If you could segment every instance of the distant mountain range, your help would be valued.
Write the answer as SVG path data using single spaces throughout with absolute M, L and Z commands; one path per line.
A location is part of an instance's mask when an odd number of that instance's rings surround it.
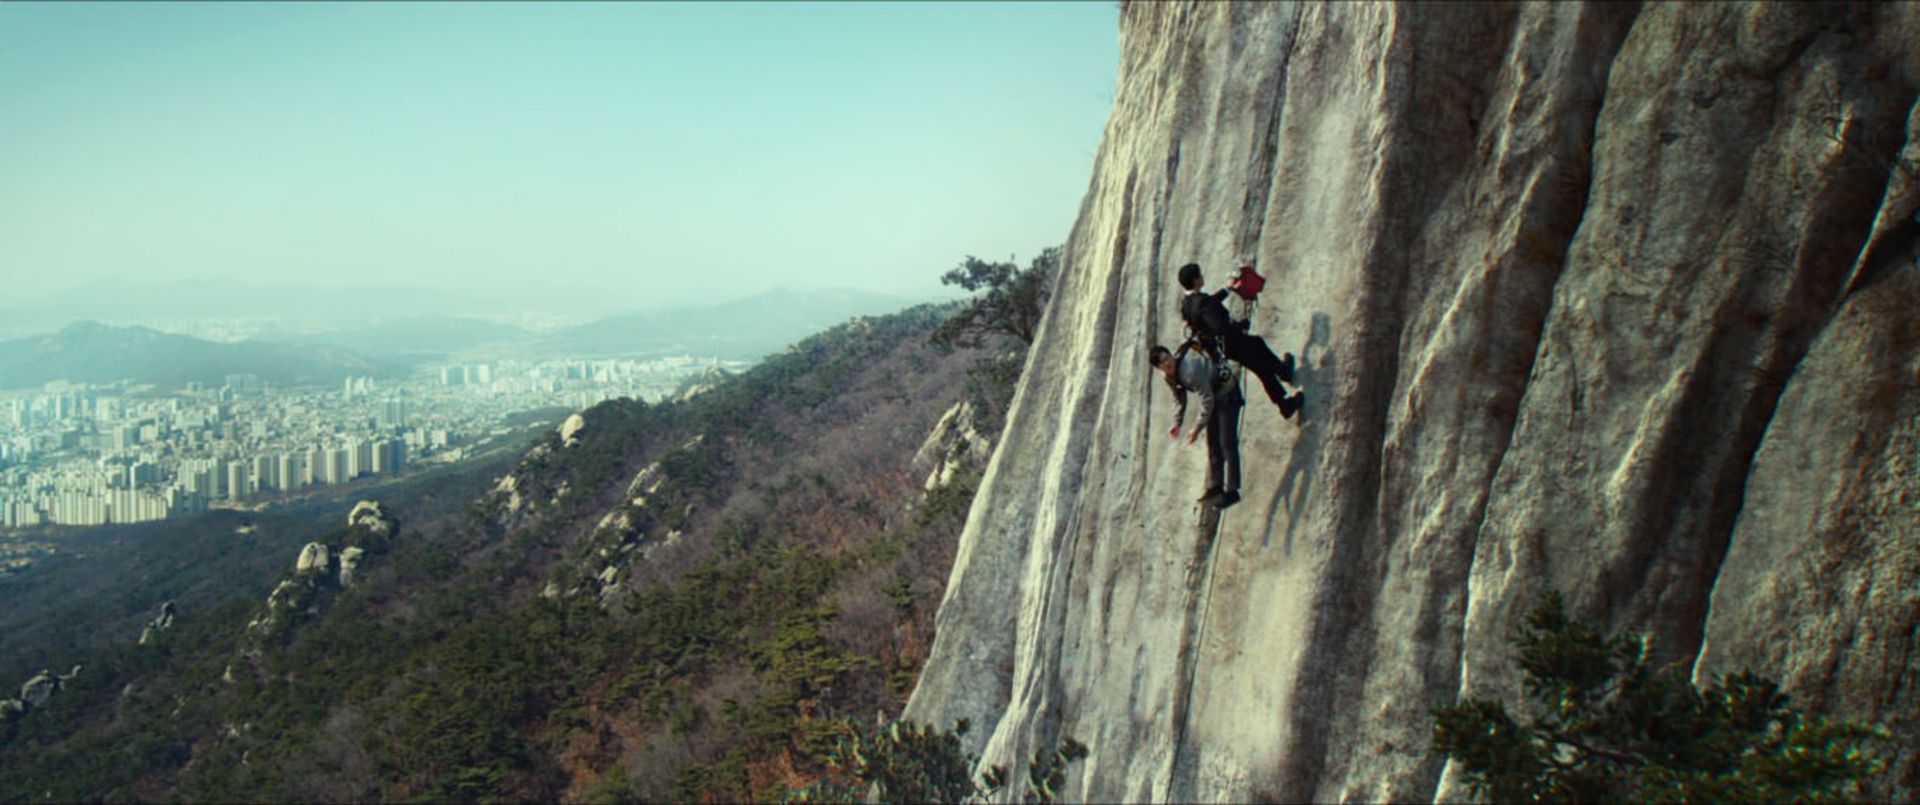
M 565 323 L 649 315 L 632 310 L 646 307 L 652 312 L 683 313 L 732 304 L 694 300 L 654 300 L 609 288 L 555 286 L 442 288 L 401 285 L 352 287 L 201 280 L 149 281 L 99 281 L 50 293 L 27 296 L 12 293 L 0 299 L 0 339 L 50 332 L 72 322 L 89 320 L 170 328 L 173 320 L 279 320 L 292 332 L 310 333 L 321 327 L 360 328 L 392 321 L 442 322 L 511 321 L 523 326 L 547 313 Z M 846 315 L 887 313 L 927 299 L 912 299 L 848 290 L 779 290 L 759 295 L 804 308 L 814 304 L 855 311 Z M 822 327 L 846 318 L 829 316 Z M 880 304 L 847 304 L 863 298 Z M 792 315 L 795 311 L 784 306 L 779 315 Z M 262 339 L 288 340 L 260 333 Z
M 780 289 L 731 301 L 621 314 L 542 333 L 472 318 L 415 316 L 388 320 L 369 326 L 273 338 L 293 343 L 342 346 L 372 354 L 447 357 L 567 358 L 572 357 L 640 357 L 683 354 L 753 360 L 856 316 L 889 314 L 911 305 L 910 299 L 847 289 Z
M 728 302 L 710 305 L 617 315 L 551 333 L 527 343 L 534 353 L 551 356 L 602 356 L 686 353 L 727 358 L 757 358 L 781 349 L 795 341 L 857 316 L 892 313 L 910 305 L 909 299 L 848 289 L 793 290 L 783 288 Z
M 255 374 L 265 381 L 283 384 L 333 383 L 355 375 L 391 376 L 406 371 L 407 364 L 326 345 L 293 345 L 251 341 L 227 344 L 156 331 L 145 327 L 115 327 L 93 322 L 79 322 L 52 334 L 0 342 L 0 388 L 28 388 L 56 380 L 106 384 L 123 379 L 172 387 L 195 381 L 217 386 L 229 374 Z
M 471 351 L 491 345 L 521 342 L 534 337 L 533 333 L 515 326 L 469 318 L 438 316 L 409 316 L 377 322 L 371 326 L 349 328 L 311 334 L 270 337 L 270 340 L 299 343 L 332 345 L 372 353 L 420 353 L 449 355 Z
M 228 374 L 255 374 L 275 384 L 332 383 L 353 375 L 392 376 L 422 362 L 451 359 L 644 357 L 685 354 L 733 359 L 756 359 L 855 316 L 888 314 L 910 305 L 910 299 L 847 289 L 777 289 L 735 301 L 619 315 L 543 333 L 474 318 L 414 315 L 390 318 L 368 325 L 313 332 L 275 334 L 236 343 L 223 343 L 136 326 L 120 327 L 91 322 L 76 323 L 54 333 L 0 341 L 0 388 L 30 388 L 55 379 L 102 383 L 125 379 L 172 387 L 192 380 L 216 385 Z
M 444 288 L 411 285 L 347 286 L 315 284 L 255 283 L 199 279 L 149 282 L 134 280 L 103 280 L 35 296 L 11 295 L 0 303 L 0 338 L 50 331 L 71 322 L 84 320 L 141 323 L 170 319 L 238 319 L 254 317 L 361 325 L 385 320 L 420 316 L 426 312 L 485 318 L 511 315 L 530 309 L 569 312 L 581 321 L 625 308 L 606 292 L 576 289 L 573 295 L 538 286 L 519 288 L 496 287 Z

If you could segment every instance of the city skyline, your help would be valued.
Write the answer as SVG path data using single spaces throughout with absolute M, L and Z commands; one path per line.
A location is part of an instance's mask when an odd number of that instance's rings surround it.
M 850 287 L 915 298 L 944 293 L 937 276 L 966 254 L 1023 260 L 1066 238 L 1108 109 L 1117 61 L 1113 4 L 476 4 L 160 4 L 0 5 L 0 197 L 0 264 L 14 308 L 84 287 L 198 281 L 283 287 L 401 285 L 610 312 L 752 293 L 777 286 Z
M 276 385 L 250 373 L 230 374 L 217 386 L 192 381 L 178 386 L 52 382 L 36 389 L 0 393 L 0 530 L 54 526 L 96 526 L 149 522 L 217 507 L 256 507 L 370 478 L 396 478 L 417 465 L 443 466 L 464 461 L 475 446 L 485 446 L 512 432 L 508 420 L 540 408 L 579 410 L 618 396 L 659 401 L 713 369 L 740 371 L 748 362 L 684 355 L 643 361 L 623 359 L 454 362 L 422 367 L 403 378 L 348 377 L 340 385 Z

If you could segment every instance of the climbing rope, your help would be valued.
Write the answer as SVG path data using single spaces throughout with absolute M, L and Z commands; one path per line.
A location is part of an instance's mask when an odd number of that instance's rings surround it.
M 1175 705 L 1173 724 L 1173 752 L 1168 756 L 1167 779 L 1172 780 L 1186 755 L 1186 722 L 1192 706 L 1193 668 L 1199 654 L 1205 650 L 1203 645 L 1215 579 L 1214 568 L 1224 511 L 1216 508 L 1212 514 L 1213 520 L 1202 553 L 1196 545 L 1196 556 L 1189 562 L 1187 583 L 1189 599 L 1181 644 L 1177 651 L 1178 661 L 1185 667 L 1176 671 L 1176 684 L 1185 687 Z M 1243 389 L 1245 366 L 1240 364 L 1234 371 L 1234 387 L 1242 396 L 1240 408 L 1236 413 L 1236 429 L 1243 419 L 1246 406 L 1245 393 Z M 1250 325 L 1258 299 L 1242 296 L 1242 315 Z M 1225 333 L 1219 337 L 1220 360 L 1226 360 L 1224 345 Z M 1196 582 L 1201 582 L 1198 590 L 1193 589 Z
M 1240 439 L 1245 410 L 1248 404 L 1244 384 L 1245 365 L 1236 362 L 1234 381 L 1234 389 L 1241 397 L 1240 404 L 1235 414 L 1235 439 Z M 1241 296 L 1242 319 L 1247 322 L 1250 331 L 1253 313 L 1257 305 L 1257 297 L 1249 298 Z M 1221 335 L 1221 360 L 1226 360 L 1224 343 L 1225 334 Z M 1242 465 L 1241 470 L 1244 481 L 1245 469 Z

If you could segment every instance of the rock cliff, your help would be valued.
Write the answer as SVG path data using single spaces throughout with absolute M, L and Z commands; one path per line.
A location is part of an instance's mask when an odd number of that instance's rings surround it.
M 347 529 L 332 535 L 329 541 L 314 541 L 304 545 L 295 562 L 294 571 L 278 583 L 247 625 L 242 654 L 257 660 L 265 643 L 290 628 L 293 620 L 316 617 L 331 601 L 333 595 L 352 586 L 357 572 L 366 556 L 385 553 L 399 529 L 399 522 L 376 501 L 361 500 L 351 509 L 346 519 Z M 230 666 L 225 675 L 231 682 Z
M 1911 657 L 1920 618 L 1920 468 L 1920 329 L 1914 245 L 1920 204 L 1919 4 L 1126 4 L 1116 99 L 1053 300 L 964 535 L 910 717 L 944 725 L 970 718 L 969 748 L 1009 768 L 1068 734 L 1093 748 L 1070 772 L 1065 796 L 1088 800 L 1415 800 L 1464 794 L 1429 748 L 1429 707 L 1462 694 L 1505 696 L 1514 686 L 1506 638 L 1519 613 L 1544 589 L 1560 589 L 1580 616 L 1653 634 L 1661 656 L 1707 675 L 1748 665 L 1781 678 L 1798 701 L 1824 713 L 1885 723 L 1905 740 L 1876 794 L 1910 799 L 1920 791 L 1920 675 Z M 1198 506 L 1205 452 L 1164 437 L 1173 403 L 1145 363 L 1146 346 L 1180 340 L 1174 269 L 1191 260 L 1215 283 L 1249 260 L 1271 277 L 1253 328 L 1299 358 L 1308 411 L 1287 422 L 1256 393 L 1244 417 L 1245 501 L 1217 516 Z
M 174 601 L 168 600 L 163 602 L 157 615 L 144 626 L 137 640 L 137 645 L 147 645 L 158 640 L 161 635 L 172 627 L 177 615 Z

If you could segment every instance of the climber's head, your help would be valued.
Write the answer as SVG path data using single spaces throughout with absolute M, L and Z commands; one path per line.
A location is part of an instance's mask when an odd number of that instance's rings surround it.
M 1168 348 L 1160 345 L 1154 345 L 1149 352 L 1149 361 L 1151 365 L 1158 369 L 1169 377 L 1174 377 L 1177 367 L 1177 362 Z
M 1188 263 L 1178 270 L 1178 281 L 1185 290 L 1198 290 L 1202 284 L 1201 269 L 1197 263 Z

